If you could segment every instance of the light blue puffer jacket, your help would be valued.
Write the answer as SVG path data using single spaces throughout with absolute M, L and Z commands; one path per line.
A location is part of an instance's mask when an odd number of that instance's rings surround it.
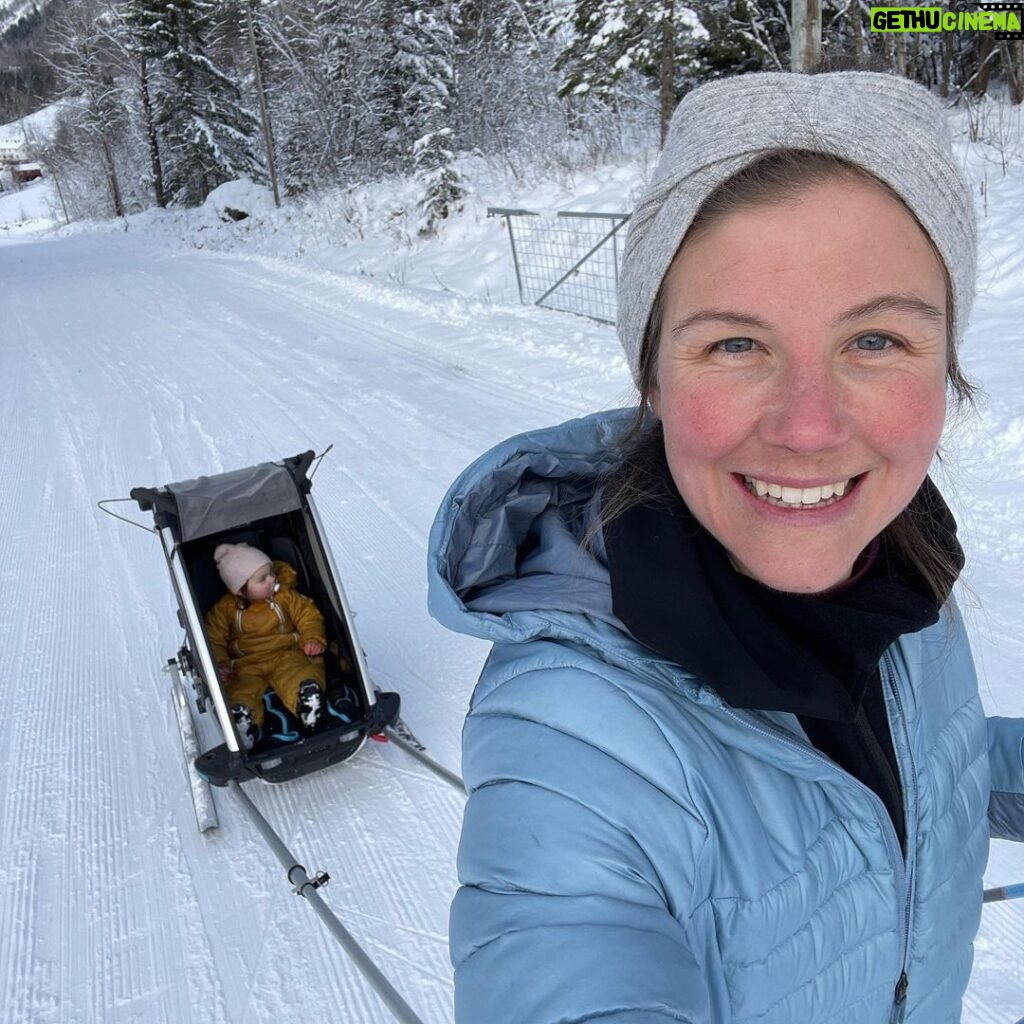
M 458 1024 L 667 1024 L 891 1024 L 955 1024 L 970 970 L 989 835 L 990 782 L 993 834 L 1018 839 L 1024 834 L 1024 722 L 984 719 L 971 656 L 960 617 L 951 604 L 934 627 L 899 640 L 883 657 L 882 676 L 904 791 L 909 857 L 904 861 L 888 814 L 875 794 L 810 747 L 794 715 L 733 710 L 699 680 L 633 641 L 612 613 L 608 576 L 601 551 L 579 548 L 592 509 L 595 479 L 628 412 L 595 415 L 511 439 L 479 459 L 453 485 L 433 527 L 430 560 L 430 608 L 445 626 L 495 641 L 465 723 L 463 765 L 469 795 L 459 855 L 460 888 L 450 915 Z

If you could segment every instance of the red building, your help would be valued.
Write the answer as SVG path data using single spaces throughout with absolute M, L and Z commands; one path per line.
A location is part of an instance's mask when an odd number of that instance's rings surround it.
M 43 177 L 42 167 L 36 163 L 21 163 L 12 165 L 11 172 L 16 183 L 26 183 Z

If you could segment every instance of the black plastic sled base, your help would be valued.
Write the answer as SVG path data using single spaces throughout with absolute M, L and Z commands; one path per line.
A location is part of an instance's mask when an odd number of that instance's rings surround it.
M 395 722 L 400 714 L 400 697 L 398 693 L 376 691 L 376 702 L 371 707 L 369 717 L 359 722 L 343 725 L 290 742 L 263 749 L 258 745 L 254 751 L 231 752 L 225 743 L 212 748 L 195 759 L 194 764 L 199 775 L 212 785 L 225 787 L 232 781 L 243 782 L 256 778 L 275 783 L 288 781 L 347 760 L 359 749 L 367 735 L 376 735 Z

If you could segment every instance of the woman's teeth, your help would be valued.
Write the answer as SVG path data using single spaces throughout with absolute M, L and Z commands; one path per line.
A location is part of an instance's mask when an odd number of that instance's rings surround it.
M 832 503 L 842 497 L 850 487 L 854 480 L 848 479 L 821 486 L 806 488 L 789 487 L 745 476 L 744 481 L 750 491 L 771 504 L 794 508 L 814 506 L 827 502 Z

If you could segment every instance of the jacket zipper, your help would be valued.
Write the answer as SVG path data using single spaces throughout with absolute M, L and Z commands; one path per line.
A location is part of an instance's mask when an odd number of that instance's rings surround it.
M 745 717 L 723 702 L 721 706 L 730 716 L 749 728 L 766 736 L 777 738 L 822 762 L 845 780 L 859 787 L 872 801 L 882 828 L 890 863 L 894 870 L 898 901 L 902 903 L 903 914 L 900 920 L 900 974 L 894 992 L 890 1024 L 902 1024 L 906 1010 L 906 999 L 909 982 L 907 971 L 913 890 L 913 876 L 909 824 L 912 813 L 916 821 L 918 795 L 915 770 L 908 773 L 912 789 L 912 803 L 907 800 L 907 783 L 901 768 L 900 773 L 904 791 L 905 814 L 907 823 L 907 856 L 905 861 L 899 842 L 895 827 L 881 798 L 869 787 L 844 770 L 814 747 L 779 728 Z M 910 751 L 904 708 L 888 664 L 888 652 L 880 661 L 880 671 L 884 688 L 891 692 L 907 745 Z M 897 768 L 900 760 L 897 752 Z
M 902 1024 L 906 1011 L 906 998 L 909 981 L 907 973 L 913 902 L 914 887 L 916 879 L 913 869 L 913 847 L 911 843 L 910 826 L 911 820 L 915 822 L 914 846 L 916 846 L 916 826 L 919 794 L 916 771 L 903 702 L 895 682 L 895 673 L 892 668 L 888 651 L 882 657 L 879 665 L 883 683 L 891 694 L 895 705 L 907 753 L 909 772 L 905 774 L 900 767 L 900 759 L 894 744 L 897 766 L 901 773 L 905 800 L 905 825 L 907 856 L 905 875 L 906 884 L 903 928 L 904 936 L 901 975 L 895 992 L 892 1024 Z M 911 807 L 913 813 L 908 813 Z

